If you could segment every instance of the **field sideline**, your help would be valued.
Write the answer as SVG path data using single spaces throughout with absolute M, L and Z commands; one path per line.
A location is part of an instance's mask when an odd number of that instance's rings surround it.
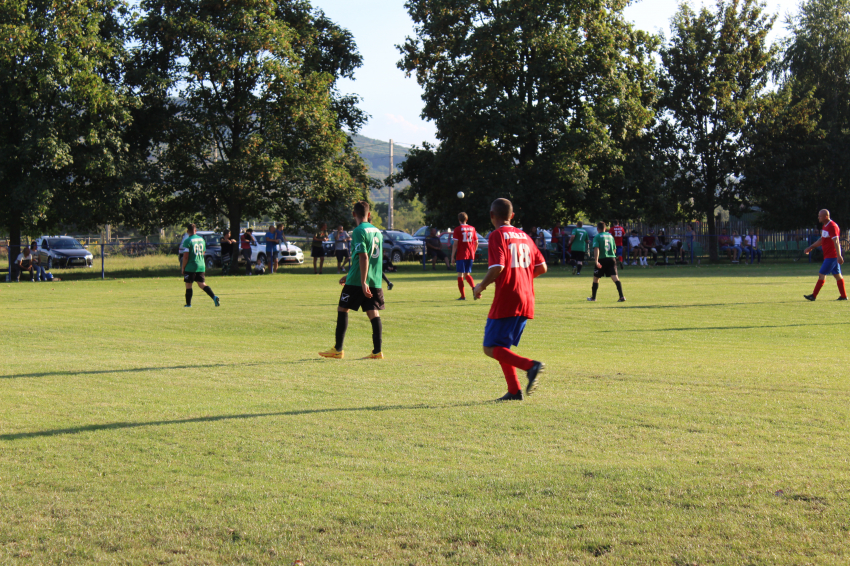
M 490 403 L 507 390 L 498 363 L 483 356 L 480 345 L 493 288 L 479 302 L 458 302 L 454 274 L 405 266 L 386 295 L 383 361 L 358 361 L 372 346 L 366 315 L 352 313 L 343 361 L 320 359 L 316 353 L 333 345 L 338 275 L 314 276 L 306 266 L 272 276 L 207 279 L 223 304 L 218 309 L 196 288 L 193 309 L 183 309 L 183 280 L 176 276 L 0 285 L 3 363 L 0 372 L 0 564 L 269 564 L 417 565 L 480 564 L 844 565 L 850 562 L 850 480 L 846 338 L 850 313 L 830 278 L 816 303 L 804 301 L 818 276 L 816 264 L 629 269 L 621 273 L 627 302 L 619 305 L 613 282 L 603 280 L 596 304 L 589 304 L 590 271 L 577 278 L 557 268 L 537 280 L 537 317 L 529 324 L 518 352 L 547 363 L 539 390 L 525 402 Z

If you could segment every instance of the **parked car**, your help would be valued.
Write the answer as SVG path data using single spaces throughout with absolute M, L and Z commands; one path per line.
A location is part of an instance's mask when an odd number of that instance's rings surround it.
M 424 241 L 413 237 L 405 232 L 392 230 L 382 230 L 383 238 L 383 257 L 391 259 L 392 263 L 398 263 L 405 260 L 411 260 L 418 261 L 422 256 L 424 249 Z
M 486 261 L 488 256 L 488 239 L 480 234 L 477 234 L 478 238 L 478 246 L 475 254 L 474 261 Z M 448 257 L 451 258 L 451 253 L 453 242 L 453 232 L 449 232 L 440 235 L 441 248 Z
M 432 227 L 428 226 L 422 226 L 414 232 L 413 237 L 424 241 L 427 237 L 430 237 L 430 231 Z M 438 229 L 438 235 L 442 236 L 442 235 L 447 233 L 450 234 L 452 233 L 452 229 L 448 229 L 442 230 Z
M 76 267 L 92 267 L 93 254 L 74 238 L 69 236 L 42 236 L 36 239 L 38 250 L 38 256 L 40 264 L 49 270 L 55 267 L 65 268 Z
M 280 264 L 302 264 L 304 261 L 304 255 L 301 248 L 291 243 L 287 242 L 278 244 L 278 260 Z M 258 243 L 251 246 L 252 255 L 250 260 L 254 263 L 266 265 L 270 263 L 266 255 L 265 234 L 253 234 Z

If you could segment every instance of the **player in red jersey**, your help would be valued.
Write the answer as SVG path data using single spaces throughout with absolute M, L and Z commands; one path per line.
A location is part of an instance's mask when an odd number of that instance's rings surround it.
M 625 230 L 620 224 L 619 220 L 614 220 L 613 226 L 609 230 L 615 241 L 616 251 L 616 258 L 622 267 L 624 265 L 623 260 L 623 240 L 626 234 Z
M 828 210 L 824 209 L 818 212 L 818 220 L 823 226 L 821 239 L 811 245 L 804 250 L 804 254 L 809 254 L 814 248 L 822 247 L 824 260 L 819 273 L 819 278 L 812 294 L 803 296 L 808 300 L 812 301 L 816 300 L 818 294 L 825 283 L 825 277 L 830 274 L 835 276 L 840 294 L 839 300 L 847 300 L 845 284 L 840 267 L 844 262 L 840 244 L 840 230 L 837 224 L 830 219 L 830 214 Z
M 531 394 L 535 390 L 539 373 L 544 370 L 544 363 L 519 356 L 510 350 L 511 346 L 518 346 L 527 320 L 534 317 L 534 290 L 533 279 L 547 271 L 547 265 L 535 243 L 523 232 L 510 224 L 514 215 L 511 202 L 500 198 L 493 202 L 490 211 L 491 221 L 496 230 L 491 233 L 488 239 L 489 268 L 485 277 L 473 290 L 475 300 L 480 299 L 483 291 L 492 283 L 496 283 L 496 290 L 485 329 L 483 348 L 484 354 L 500 362 L 508 387 L 508 393 L 497 401 L 522 400 L 523 395 L 515 368 L 526 371 L 528 381 L 525 395 Z
M 475 284 L 471 274 L 472 266 L 476 251 L 478 247 L 478 238 L 475 228 L 467 224 L 468 217 L 466 213 L 462 212 L 458 216 L 460 225 L 454 229 L 451 257 L 451 261 L 455 263 L 458 276 L 457 283 L 461 297 L 457 300 L 465 300 L 465 294 L 464 279 L 474 290 Z

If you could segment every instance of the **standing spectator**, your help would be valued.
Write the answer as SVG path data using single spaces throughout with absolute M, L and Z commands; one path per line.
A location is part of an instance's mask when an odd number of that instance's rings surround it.
M 348 233 L 344 230 L 342 225 L 339 225 L 335 235 L 335 253 L 338 264 L 337 267 L 337 274 L 342 273 L 346 268 L 346 263 L 350 262 L 350 254 L 349 243 L 351 239 Z
M 242 235 L 240 240 L 241 254 L 246 262 L 246 275 L 250 276 L 252 263 L 251 259 L 252 254 L 251 245 L 258 245 L 256 239 L 253 235 L 253 228 L 248 228 Z
M 270 273 L 274 273 L 277 265 L 278 245 L 280 243 L 277 237 L 277 232 L 274 224 L 270 224 L 268 230 L 265 235 L 265 248 L 267 261 L 269 262 L 269 267 Z
M 238 243 L 231 236 L 231 230 L 224 230 L 220 240 L 221 252 L 222 274 L 225 275 L 229 275 L 232 268 L 232 263 L 237 255 L 237 251 Z
M 759 238 L 754 229 L 750 229 L 749 234 L 745 238 L 745 244 L 748 246 L 750 255 L 750 264 L 752 264 L 754 259 L 757 258 L 757 263 L 760 264 L 762 253 L 758 246 L 758 242 Z
M 558 265 L 559 262 L 563 255 L 562 236 L 562 232 L 559 223 L 555 223 L 551 235 L 551 242 L 554 246 L 554 250 L 556 255 L 554 265 Z
M 18 282 L 21 274 L 25 271 L 30 272 L 32 282 L 37 282 L 38 280 L 35 274 L 34 261 L 31 251 L 29 247 L 24 246 L 13 264 L 11 276 L 12 280 Z
M 690 255 L 690 262 L 693 263 L 695 255 L 694 240 L 695 242 L 696 233 L 692 225 L 687 223 L 686 228 L 686 234 L 685 236 L 688 244 L 688 248 Z
M 657 264 L 657 258 L 658 254 L 657 249 L 658 243 L 653 230 L 649 230 L 649 232 L 644 237 L 642 242 L 642 246 L 645 251 L 644 256 L 645 258 L 647 253 L 652 255 L 653 262 Z M 644 265 L 647 265 L 647 261 L 648 260 L 644 259 Z
M 442 251 L 440 239 L 435 228 L 431 228 L 431 235 L 427 238 L 426 243 L 427 253 L 431 256 L 432 262 L 432 270 L 436 270 L 436 262 L 438 258 L 446 264 L 447 270 L 450 269 L 449 257 Z
M 641 243 L 641 238 L 636 230 L 632 230 L 631 234 L 628 240 L 631 251 L 632 259 L 632 265 L 637 265 L 646 266 L 646 252 Z
M 573 273 L 580 276 L 584 259 L 589 241 L 587 232 L 583 227 L 582 221 L 578 221 L 575 228 L 572 232 L 569 242 L 571 258 L 574 263 L 574 269 Z
M 727 231 L 723 229 L 718 239 L 719 252 L 726 252 L 728 259 L 733 259 L 734 250 L 731 238 L 727 235 Z
M 314 274 L 322 274 L 322 272 L 325 255 L 323 243 L 328 240 L 327 224 L 322 224 L 312 238 L 311 255 L 313 259 Z M 319 262 L 318 272 L 317 270 L 317 259 Z
M 278 247 L 279 251 L 275 258 L 274 267 L 275 272 L 278 271 L 281 254 L 280 252 L 285 251 L 288 253 L 289 248 L 284 233 L 284 224 L 278 222 L 276 232 L 276 238 L 278 241 Z M 282 244 L 283 248 L 280 247 Z
M 742 243 L 742 239 L 737 231 L 733 231 L 732 244 L 732 248 L 735 252 L 735 256 L 732 262 L 734 264 L 739 263 L 739 259 L 743 252 Z
M 545 237 L 545 232 L 541 228 L 538 232 L 536 244 L 543 256 L 545 261 L 548 263 L 549 261 L 549 252 Z

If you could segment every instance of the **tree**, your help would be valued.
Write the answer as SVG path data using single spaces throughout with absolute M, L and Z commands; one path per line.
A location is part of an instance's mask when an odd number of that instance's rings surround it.
M 238 233 L 242 217 L 268 214 L 295 224 L 313 224 L 326 209 L 349 208 L 353 200 L 366 196 L 369 185 L 365 167 L 343 127 L 354 133 L 366 118 L 356 106 L 357 98 L 339 94 L 335 84 L 340 77 L 350 77 L 362 61 L 351 36 L 303 0 L 198 0 L 179 2 L 168 0 L 146 0 L 142 2 L 143 15 L 133 26 L 138 44 L 134 59 L 134 76 L 152 111 L 163 119 L 162 133 L 148 132 L 147 142 L 155 157 L 162 181 L 155 198 L 168 218 L 197 214 L 207 217 L 226 216 L 234 233 Z
M 474 224 L 485 225 L 490 202 L 499 196 L 513 199 L 519 224 L 528 225 L 562 221 L 595 204 L 587 198 L 623 156 L 624 144 L 641 134 L 653 115 L 651 107 L 655 97 L 652 55 L 657 39 L 632 28 L 621 15 L 626 2 L 619 0 L 475 0 L 467 2 L 452 0 L 408 0 L 406 7 L 415 24 L 416 35 L 399 48 L 403 56 L 398 67 L 415 76 L 424 89 L 423 117 L 435 121 L 439 147 L 427 146 L 411 151 L 394 180 L 408 179 L 412 185 L 402 193 L 407 198 L 418 196 L 427 204 L 427 221 L 436 225 L 452 225 L 456 220 L 458 190 L 467 194 L 463 207 Z
M 785 41 L 779 76 L 781 91 L 765 110 L 765 120 L 754 129 L 752 135 L 756 149 L 752 165 L 747 172 L 747 179 L 757 196 L 757 203 L 764 212 L 763 223 L 769 227 L 784 229 L 811 226 L 816 210 L 827 208 L 838 218 L 850 216 L 850 203 L 847 198 L 850 175 L 850 0 L 809 0 L 801 5 L 799 13 L 788 21 L 791 36 Z
M 129 110 L 134 100 L 120 86 L 124 35 L 120 18 L 125 6 L 117 1 L 87 0 L 5 0 L 0 6 L 0 103 L 3 109 L 0 120 L 0 224 L 10 231 L 10 256 L 18 252 L 22 234 L 34 235 L 65 222 L 88 228 L 118 217 L 126 201 L 120 178 L 126 170 L 127 157 L 121 133 L 130 120 Z
M 662 160 L 672 165 L 676 173 L 668 182 L 685 211 L 695 213 L 709 221 L 715 235 L 720 232 L 715 215 L 717 207 L 739 211 L 749 203 L 739 183 L 751 147 L 745 134 L 748 125 L 757 119 L 777 49 L 767 45 L 767 36 L 776 18 L 764 13 L 762 4 L 755 0 L 718 0 L 714 12 L 704 7 L 697 13 L 684 3 L 673 18 L 670 41 L 661 49 L 662 68 L 659 85 L 663 92 L 655 135 L 667 143 L 661 150 Z M 712 262 L 718 259 L 718 248 L 713 244 L 709 249 Z

